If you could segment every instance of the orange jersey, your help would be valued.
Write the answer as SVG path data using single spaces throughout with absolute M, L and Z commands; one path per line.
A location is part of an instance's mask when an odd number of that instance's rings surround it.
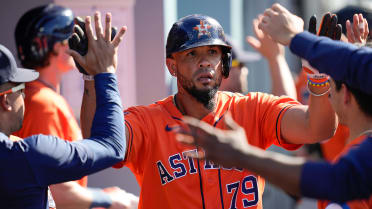
M 22 128 L 13 134 L 24 139 L 29 136 L 38 134 L 53 135 L 66 140 L 73 141 L 82 139 L 81 131 L 77 122 L 74 117 L 71 109 L 64 98 L 53 90 L 47 87 L 39 81 L 33 81 L 35 82 L 26 83 L 25 94 L 25 114 Z M 77 182 L 83 186 L 87 186 L 87 178 L 85 177 Z
M 321 142 L 321 147 L 324 159 L 328 161 L 334 161 L 344 149 L 346 144 L 347 139 L 349 136 L 349 129 L 347 126 L 339 124 L 336 130 L 336 132 L 334 136 L 330 139 L 324 142 Z
M 203 208 L 207 209 L 232 208 L 243 208 L 262 209 L 262 194 L 264 190 L 264 179 L 249 171 L 236 168 L 224 168 L 207 161 L 185 158 L 185 152 L 197 152 L 197 147 L 193 148 L 180 144 L 175 138 L 175 133 L 171 131 L 173 127 L 183 126 L 182 115 L 173 102 L 174 96 L 170 97 L 149 106 L 132 107 L 125 111 L 125 119 L 129 134 L 127 151 L 125 160 L 114 167 L 128 166 L 135 175 L 141 188 L 139 208 L 165 209 L 184 208 Z M 281 137 L 281 118 L 289 108 L 300 103 L 288 97 L 278 97 L 262 93 L 250 93 L 246 96 L 225 92 L 217 92 L 217 98 L 216 111 L 205 116 L 202 120 L 218 128 L 225 129 L 223 117 L 229 111 L 235 121 L 245 129 L 248 141 L 252 145 L 265 149 L 274 144 L 292 150 L 301 146 L 286 143 Z
M 372 197 L 371 195 L 370 199 L 362 200 L 356 200 L 350 201 L 339 206 L 343 207 L 341 208 L 350 209 L 367 209 L 372 208 Z M 366 139 L 365 136 L 361 136 L 355 139 L 345 146 L 341 153 L 336 157 L 334 161 L 337 161 L 338 159 L 349 151 L 349 149 L 353 148 L 360 145 L 363 141 L 364 140 Z M 331 202 L 323 200 L 319 200 L 318 203 L 318 209 L 327 209 L 327 206 L 332 203 Z

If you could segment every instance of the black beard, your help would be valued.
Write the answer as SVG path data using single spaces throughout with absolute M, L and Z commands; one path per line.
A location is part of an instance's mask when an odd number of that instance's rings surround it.
M 217 92 L 217 91 L 220 86 L 221 82 L 221 78 L 216 80 L 216 84 L 212 89 L 204 90 L 198 90 L 195 85 L 191 80 L 187 80 L 182 74 L 178 73 L 177 78 L 183 88 L 192 96 L 199 102 L 203 104 L 203 106 L 209 110 L 213 110 L 216 104 L 215 103 L 214 97 Z M 202 70 L 209 70 L 207 69 L 199 69 Z
M 206 108 L 209 110 L 213 110 L 216 104 L 215 100 L 213 99 L 216 93 L 219 86 L 215 86 L 213 89 L 205 90 L 199 90 L 194 86 L 190 87 L 192 88 L 186 88 L 186 91 L 191 95 L 199 102 L 203 104 L 205 108 Z

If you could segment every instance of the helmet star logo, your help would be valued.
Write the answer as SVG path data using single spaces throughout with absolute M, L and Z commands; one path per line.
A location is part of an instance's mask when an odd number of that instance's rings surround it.
M 201 20 L 200 19 L 200 24 L 195 26 L 194 28 L 193 26 L 193 29 L 198 31 L 198 38 L 199 38 L 204 35 L 208 35 L 210 37 L 211 35 L 209 31 L 208 31 L 211 27 L 212 29 L 212 26 L 206 23 Z

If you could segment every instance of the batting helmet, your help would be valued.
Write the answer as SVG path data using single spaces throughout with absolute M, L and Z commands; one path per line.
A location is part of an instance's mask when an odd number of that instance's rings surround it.
M 223 71 L 222 73 L 224 77 L 228 77 L 231 64 L 231 46 L 227 43 L 222 26 L 218 22 L 218 21 L 210 17 L 203 15 L 196 14 L 194 15 L 190 15 L 182 18 L 175 23 L 173 25 L 168 35 L 166 47 L 166 57 L 169 58 L 172 56 L 172 53 L 178 52 L 197 47 L 202 46 L 214 45 L 218 45 L 222 47 L 223 54 L 222 57 Z
M 34 8 L 25 13 L 20 19 L 17 24 L 15 32 L 15 36 L 18 56 L 23 66 L 29 68 L 43 67 L 49 64 L 48 62 L 49 52 L 53 52 L 53 47 L 55 43 L 65 40 L 72 34 L 74 22 L 73 21 L 74 17 L 71 10 L 54 4 L 49 4 Z

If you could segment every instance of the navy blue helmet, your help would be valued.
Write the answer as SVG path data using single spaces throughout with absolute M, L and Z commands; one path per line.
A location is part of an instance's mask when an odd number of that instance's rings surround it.
M 173 53 L 178 52 L 197 47 L 201 46 L 216 45 L 221 46 L 223 53 L 222 59 L 223 69 L 222 73 L 224 77 L 228 77 L 231 64 L 231 46 L 226 42 L 226 38 L 222 26 L 218 22 L 218 21 L 208 16 L 196 14 L 184 17 L 180 19 L 175 23 L 173 25 L 168 35 L 166 47 L 166 57 L 171 58 Z
M 49 53 L 53 51 L 53 47 L 55 43 L 68 39 L 73 31 L 74 21 L 74 16 L 71 10 L 64 7 L 52 4 L 48 4 L 34 8 L 25 13 L 20 19 L 17 24 L 15 32 L 15 36 L 18 56 L 23 66 L 28 68 L 43 67 L 49 64 L 48 59 Z

